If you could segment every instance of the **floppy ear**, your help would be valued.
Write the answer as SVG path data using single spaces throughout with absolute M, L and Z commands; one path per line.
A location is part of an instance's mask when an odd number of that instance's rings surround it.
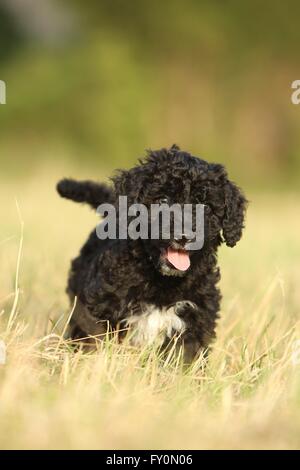
M 240 240 L 244 226 L 245 213 L 247 206 L 247 201 L 241 190 L 233 183 L 231 181 L 227 180 L 224 185 L 224 215 L 222 223 L 222 228 L 223 236 L 227 246 L 232 247 Z

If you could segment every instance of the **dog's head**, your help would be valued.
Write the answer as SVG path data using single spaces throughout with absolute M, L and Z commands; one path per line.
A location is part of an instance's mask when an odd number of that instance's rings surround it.
M 139 204 L 146 206 L 151 214 L 151 205 L 156 204 L 178 205 L 191 204 L 195 207 L 198 203 L 204 206 L 204 244 L 202 249 L 209 249 L 215 250 L 223 242 L 232 247 L 238 242 L 241 237 L 244 224 L 244 218 L 247 201 L 239 188 L 229 180 L 224 166 L 207 162 L 179 149 L 175 144 L 169 149 L 163 149 L 156 151 L 149 151 L 145 159 L 139 161 L 139 165 L 127 171 L 125 170 L 119 171 L 113 179 L 116 196 L 127 196 L 128 205 Z M 157 269 L 164 275 L 170 275 L 183 276 L 192 269 L 201 250 L 189 250 L 192 240 L 183 232 L 179 238 L 178 233 L 174 234 L 174 228 L 171 223 L 171 230 L 168 239 L 160 233 L 158 239 L 151 239 L 150 230 L 148 240 L 142 241 L 146 253 L 152 260 Z

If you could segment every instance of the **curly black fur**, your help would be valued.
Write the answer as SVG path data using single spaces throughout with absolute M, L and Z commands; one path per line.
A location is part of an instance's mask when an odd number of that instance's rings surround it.
M 232 248 L 241 238 L 247 201 L 239 188 L 228 179 L 226 169 L 220 164 L 209 163 L 180 150 L 176 145 L 171 148 L 148 152 L 146 158 L 139 161 L 138 165 L 129 170 L 120 170 L 112 179 L 113 184 L 112 189 L 88 182 L 82 183 L 66 180 L 58 184 L 60 194 L 76 201 L 87 202 L 94 207 L 103 202 L 116 200 L 119 195 L 127 195 L 129 204 L 138 202 L 148 205 L 167 198 L 170 203 L 200 203 L 205 205 L 205 241 L 202 250 L 190 252 L 191 267 L 185 272 L 177 276 L 174 269 L 165 266 L 166 261 L 162 254 L 168 246 L 185 248 L 170 236 L 170 240 L 99 240 L 94 230 L 81 250 L 80 254 L 72 263 L 68 285 L 68 290 L 72 303 L 77 296 L 77 305 L 71 322 L 71 337 L 76 338 L 107 332 L 108 326 L 112 331 L 133 315 L 142 315 L 142 306 L 149 305 L 161 310 L 179 304 L 178 315 L 184 322 L 186 328 L 180 338 L 183 341 L 187 359 L 192 359 L 199 351 L 207 348 L 214 337 L 221 296 L 217 284 L 220 278 L 220 273 L 217 264 L 217 250 L 223 241 Z

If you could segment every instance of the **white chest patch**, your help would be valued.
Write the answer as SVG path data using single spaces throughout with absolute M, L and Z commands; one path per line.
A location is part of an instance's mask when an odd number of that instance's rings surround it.
M 124 321 L 126 325 L 130 330 L 130 338 L 133 345 L 138 346 L 149 345 L 155 343 L 158 345 L 162 345 L 167 338 L 170 339 L 175 335 L 182 334 L 185 330 L 185 322 L 178 315 L 178 310 L 187 302 L 177 302 L 174 306 L 160 309 L 152 305 L 146 305 L 141 307 L 141 313 L 131 315 Z

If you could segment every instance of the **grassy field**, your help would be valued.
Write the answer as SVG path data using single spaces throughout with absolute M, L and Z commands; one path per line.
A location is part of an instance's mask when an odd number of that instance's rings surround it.
M 97 219 L 90 210 L 59 199 L 54 190 L 55 181 L 62 175 L 62 171 L 45 169 L 26 181 L 1 183 L 0 282 L 0 338 L 7 344 L 7 362 L 0 366 L 0 448 L 66 448 L 153 449 L 176 448 L 184 449 L 259 448 L 300 448 L 300 354 L 296 351 L 299 339 L 300 219 L 296 215 L 300 198 L 294 194 L 247 194 L 250 200 L 245 236 L 235 249 L 222 248 L 220 252 L 223 300 L 217 338 L 205 372 L 200 362 L 183 372 L 180 361 L 172 356 L 163 364 L 155 351 L 133 349 L 128 346 L 104 341 L 95 354 L 76 352 L 60 337 L 71 311 L 64 291 L 70 258 L 74 257 Z M 20 215 L 14 199 L 18 200 Z

